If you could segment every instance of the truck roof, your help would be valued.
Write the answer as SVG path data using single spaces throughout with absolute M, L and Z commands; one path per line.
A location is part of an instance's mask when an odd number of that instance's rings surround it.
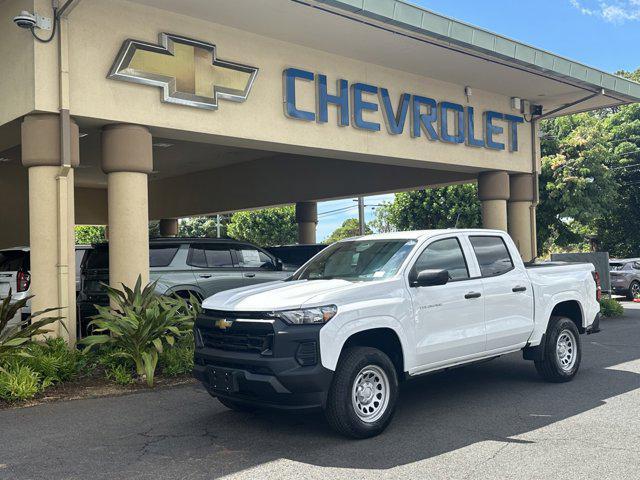
M 353 237 L 345 240 L 361 240 L 365 239 L 372 240 L 385 240 L 400 239 L 415 240 L 448 233 L 473 233 L 490 234 L 504 234 L 505 232 L 499 230 L 481 229 L 442 229 L 420 230 L 395 232 L 379 233 L 369 235 Z

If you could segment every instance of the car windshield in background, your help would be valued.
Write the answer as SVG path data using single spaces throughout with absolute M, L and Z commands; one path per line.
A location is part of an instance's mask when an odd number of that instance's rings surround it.
M 351 281 L 371 281 L 384 279 L 395 275 L 410 251 L 416 244 L 416 240 L 357 240 L 340 242 L 325 249 L 310 263 L 292 279 L 297 280 L 304 280 L 341 279 Z
M 29 262 L 30 258 L 29 252 L 18 250 L 13 250 L 9 251 L 4 251 L 0 252 L 0 272 L 10 272 L 22 270 L 27 272 L 30 268 Z

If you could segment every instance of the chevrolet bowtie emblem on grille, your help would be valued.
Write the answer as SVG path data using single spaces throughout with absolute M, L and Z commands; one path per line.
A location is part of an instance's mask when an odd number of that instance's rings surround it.
M 215 323 L 215 327 L 222 330 L 225 330 L 233 325 L 233 322 L 229 320 L 225 319 L 217 319 Z
M 218 100 L 223 99 L 244 103 L 248 96 L 259 68 L 218 59 L 215 45 L 171 34 L 161 33 L 159 37 L 159 45 L 129 39 L 124 42 L 109 73 L 108 78 L 158 87 L 162 87 L 162 101 L 206 109 L 218 109 Z

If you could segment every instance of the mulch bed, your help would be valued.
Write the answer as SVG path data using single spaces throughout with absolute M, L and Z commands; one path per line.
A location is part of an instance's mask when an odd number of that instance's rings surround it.
M 143 380 L 126 386 L 119 385 L 101 376 L 89 376 L 62 383 L 48 388 L 29 401 L 11 403 L 0 400 L 0 410 L 28 407 L 54 402 L 111 396 L 118 396 L 176 386 L 197 383 L 191 375 L 181 375 L 183 376 L 167 377 L 157 376 L 154 381 L 154 388 L 149 388 Z

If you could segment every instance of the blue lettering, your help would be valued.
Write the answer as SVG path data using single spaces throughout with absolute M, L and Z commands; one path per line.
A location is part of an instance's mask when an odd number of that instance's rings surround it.
M 362 115 L 364 111 L 378 111 L 378 105 L 375 103 L 364 101 L 362 97 L 363 93 L 375 95 L 378 93 L 378 87 L 361 83 L 352 84 L 353 114 L 353 118 L 354 126 L 361 129 L 376 131 L 380 131 L 380 123 L 365 121 Z
M 380 96 L 382 100 L 383 108 L 387 129 L 389 133 L 395 135 L 403 133 L 405 123 L 410 99 L 410 95 L 405 93 L 401 95 L 397 112 L 394 113 L 388 91 L 386 88 L 380 88 Z
M 485 147 L 485 142 L 483 138 L 479 139 L 475 138 L 474 113 L 474 107 L 467 107 L 467 145 L 475 147 Z
M 328 120 L 328 103 L 336 105 L 339 111 L 339 126 L 349 126 L 349 99 L 348 84 L 347 80 L 341 79 L 337 82 L 338 95 L 330 95 L 327 91 L 327 77 L 319 73 L 316 78 L 318 97 L 318 112 L 317 121 L 325 124 Z
M 449 102 L 442 102 L 439 104 L 440 110 L 440 123 L 441 137 L 443 141 L 453 143 L 464 143 L 465 139 L 464 109 L 461 105 Z M 448 122 L 448 111 L 451 110 L 455 112 L 455 122 L 454 135 L 449 135 Z
M 499 150 L 504 150 L 505 146 L 504 143 L 494 141 L 493 138 L 494 135 L 499 135 L 503 133 L 503 127 L 493 125 L 493 120 L 496 119 L 500 120 L 504 119 L 504 115 L 500 113 L 493 111 L 488 111 L 484 113 L 486 144 L 488 148 Z
M 432 124 L 437 121 L 437 104 L 435 100 L 430 98 L 413 95 L 412 122 L 412 137 L 420 137 L 423 128 L 426 132 L 430 140 L 439 140 L 438 135 Z M 422 104 L 428 107 L 428 114 L 420 114 Z
M 505 113 L 504 118 L 508 123 L 509 141 L 509 151 L 518 151 L 518 135 L 517 131 L 518 123 L 523 123 L 523 117 L 506 114 Z
M 285 96 L 285 113 L 288 117 L 301 120 L 310 121 L 315 120 L 315 113 L 302 110 L 299 110 L 296 106 L 296 94 L 295 83 L 296 79 L 308 81 L 314 80 L 314 73 L 294 68 L 289 68 L 284 70 L 283 74 L 284 78 Z

